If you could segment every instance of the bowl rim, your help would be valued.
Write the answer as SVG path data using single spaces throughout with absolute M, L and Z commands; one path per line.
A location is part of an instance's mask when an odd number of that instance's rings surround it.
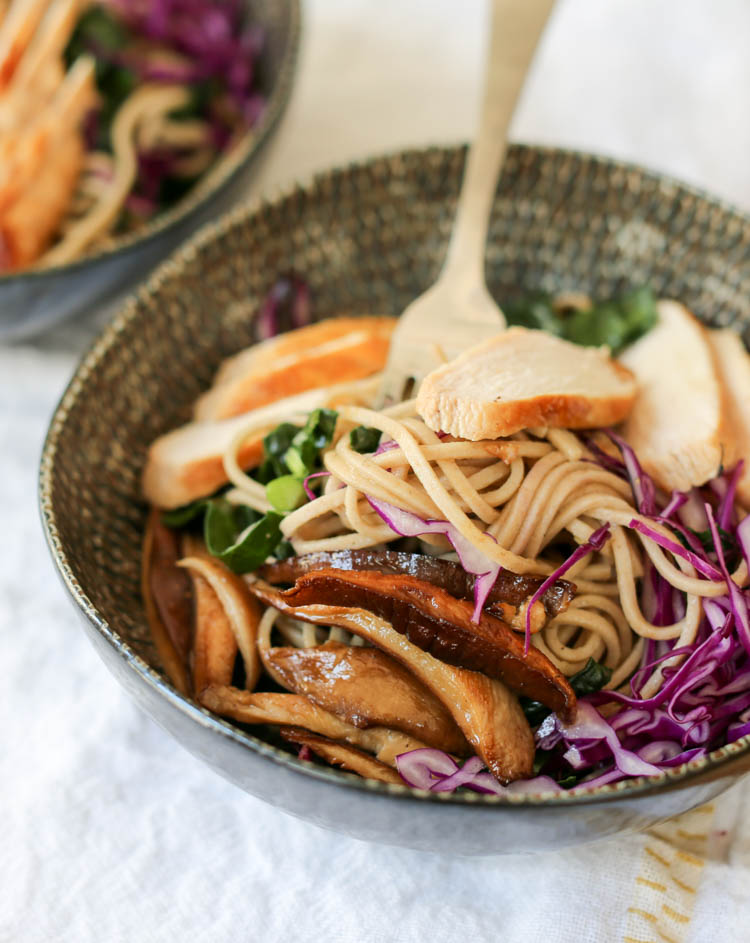
M 37 285 L 62 274 L 81 273 L 88 267 L 124 257 L 149 245 L 161 235 L 188 221 L 211 201 L 263 148 L 283 113 L 291 95 L 299 52 L 302 24 L 301 0 L 283 0 L 289 12 L 289 28 L 276 79 L 258 121 L 242 133 L 226 152 L 222 153 L 205 174 L 189 191 L 170 208 L 136 230 L 116 237 L 104 247 L 87 253 L 69 262 L 38 268 L 32 267 L 16 272 L 0 273 L 0 288 L 27 282 Z
M 192 721 L 300 775 L 311 777 L 341 788 L 354 788 L 369 794 L 423 803 L 437 802 L 477 809 L 504 807 L 562 808 L 585 805 L 605 805 L 623 799 L 642 798 L 688 786 L 709 772 L 732 776 L 727 768 L 741 757 L 750 758 L 750 733 L 699 758 L 663 772 L 659 777 L 639 777 L 589 788 L 579 787 L 573 792 L 510 793 L 502 796 L 468 792 L 457 794 L 438 793 L 364 779 L 356 775 L 302 760 L 209 712 L 179 692 L 147 662 L 108 624 L 84 591 L 66 557 L 58 531 L 52 495 L 57 444 L 69 414 L 89 374 L 116 344 L 123 329 L 137 314 L 139 304 L 157 295 L 163 282 L 179 273 L 203 248 L 265 209 L 275 207 L 300 193 L 313 196 L 343 174 L 361 172 L 374 166 L 406 159 L 426 159 L 432 154 L 447 155 L 466 150 L 466 144 L 396 150 L 340 165 L 313 174 L 303 184 L 295 183 L 282 187 L 270 196 L 258 196 L 204 225 L 161 263 L 145 282 L 128 297 L 110 323 L 98 335 L 81 358 L 52 415 L 42 448 L 38 477 L 38 503 L 44 535 L 57 573 L 74 603 L 96 632 L 122 657 L 140 681 Z M 729 202 L 671 176 L 604 155 L 578 150 L 541 145 L 513 144 L 513 152 L 588 161 L 611 172 L 637 173 L 643 180 L 669 186 L 707 202 L 750 228 L 750 214 Z

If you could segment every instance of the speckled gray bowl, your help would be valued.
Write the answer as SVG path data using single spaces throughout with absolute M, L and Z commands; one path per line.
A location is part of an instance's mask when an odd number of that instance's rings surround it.
M 220 157 L 192 190 L 169 210 L 133 233 L 112 239 L 101 249 L 92 251 L 76 261 L 65 265 L 0 276 L 0 341 L 25 339 L 90 308 L 98 301 L 115 295 L 149 273 L 152 268 L 201 225 L 234 205 L 251 173 L 257 157 L 276 126 L 291 92 L 300 34 L 300 0 L 246 0 L 249 17 L 264 30 L 265 44 L 258 68 L 258 89 L 265 96 L 267 104 L 259 120 L 227 153 Z
M 137 483 L 147 447 L 154 437 L 181 421 L 223 357 L 255 339 L 254 312 L 278 273 L 294 269 L 311 283 L 315 315 L 398 313 L 436 277 L 446 248 L 464 156 L 460 148 L 401 153 L 329 173 L 275 201 L 240 210 L 204 230 L 165 265 L 125 307 L 84 358 L 54 416 L 42 456 L 40 490 L 43 523 L 55 564 L 100 655 L 137 702 L 190 751 L 247 791 L 295 815 L 357 837 L 453 854 L 486 854 L 559 848 L 645 827 L 712 799 L 750 768 L 750 737 L 655 780 L 634 780 L 575 795 L 494 797 L 429 795 L 369 781 L 300 760 L 250 732 L 214 716 L 177 693 L 165 679 L 147 629 L 139 592 L 139 558 L 145 511 Z M 676 183 L 641 170 L 586 155 L 517 146 L 510 151 L 496 198 L 487 256 L 489 285 L 500 300 L 535 289 L 580 289 L 601 296 L 635 284 L 650 283 L 657 293 L 681 298 L 706 320 L 747 330 L 750 320 L 750 221 L 732 209 Z

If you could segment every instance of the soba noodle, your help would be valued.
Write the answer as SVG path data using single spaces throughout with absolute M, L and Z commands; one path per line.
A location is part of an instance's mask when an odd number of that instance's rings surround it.
M 381 500 L 425 519 L 445 519 L 489 559 L 519 574 L 551 575 L 574 545 L 585 543 L 602 524 L 610 524 L 612 541 L 575 564 L 565 576 L 576 583 L 579 592 L 568 609 L 553 617 L 531 640 L 567 677 L 581 670 L 592 657 L 612 670 L 608 688 L 620 688 L 641 662 L 645 640 L 676 640 L 676 647 L 694 643 L 702 616 L 701 598 L 723 595 L 727 584 L 701 579 L 690 562 L 661 548 L 653 539 L 632 529 L 631 522 L 648 520 L 638 513 L 628 481 L 597 463 L 581 438 L 568 430 L 538 428 L 495 441 L 460 441 L 434 433 L 416 414 L 413 400 L 382 411 L 356 406 L 339 406 L 334 440 L 322 457 L 327 476 L 321 495 L 285 516 L 281 530 L 297 554 L 366 548 L 389 543 L 400 538 L 375 511 L 367 498 Z M 652 566 L 670 583 L 681 600 L 680 617 L 670 625 L 656 625 L 640 604 L 638 582 Z M 268 509 L 264 488 L 240 469 L 235 457 L 244 441 L 258 430 L 251 424 L 237 436 L 224 456 L 225 469 L 233 487 L 229 500 L 262 511 Z M 291 644 L 307 646 L 321 643 L 321 629 L 278 617 L 276 627 Z M 372 454 L 360 454 L 351 446 L 349 432 L 360 425 L 381 430 L 381 448 Z M 453 549 L 440 534 L 420 537 L 425 553 L 448 555 Z M 747 568 L 743 562 L 733 577 L 741 586 L 747 579 Z M 670 538 L 670 531 L 648 518 L 651 530 Z M 262 631 L 269 633 L 276 616 L 266 615 Z M 657 672 L 648 684 L 652 688 L 660 682 Z

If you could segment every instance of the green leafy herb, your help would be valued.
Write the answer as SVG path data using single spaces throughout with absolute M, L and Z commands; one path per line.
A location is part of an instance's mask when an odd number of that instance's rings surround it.
M 283 458 L 290 473 L 302 479 L 315 470 L 320 451 L 330 444 L 332 439 L 338 414 L 331 409 L 320 408 L 311 412 L 304 427 L 296 433 L 289 448 Z
M 280 524 L 284 516 L 275 511 L 270 511 L 238 533 L 235 508 L 224 501 L 218 500 L 209 504 L 204 523 L 204 537 L 207 548 L 211 554 L 219 559 L 235 572 L 244 573 L 258 568 L 274 551 L 281 539 Z
M 593 658 L 589 658 L 584 668 L 570 678 L 571 686 L 578 697 L 597 692 L 603 688 L 609 681 L 612 675 L 612 670 L 603 664 L 596 662 Z
M 257 480 L 264 484 L 268 484 L 273 480 L 290 474 L 297 478 L 302 479 L 319 467 L 320 452 L 329 445 L 332 439 L 338 414 L 333 410 L 321 408 L 311 412 L 305 425 L 301 428 L 290 423 L 282 423 L 264 438 L 264 459 L 256 475 Z
M 572 676 L 568 681 L 578 698 L 601 690 L 610 680 L 612 673 L 610 668 L 589 658 L 584 668 Z M 541 723 L 552 711 L 540 702 L 521 697 L 520 702 L 525 715 L 529 723 L 533 727 Z
M 536 727 L 551 713 L 550 709 L 540 702 L 522 696 L 518 699 L 528 722 L 531 727 Z
M 83 53 L 97 50 L 101 53 L 118 51 L 126 46 L 130 40 L 130 33 L 123 23 L 101 6 L 90 6 L 79 18 L 67 46 L 65 53 L 66 65 L 70 65 Z
M 296 555 L 294 548 L 290 542 L 282 539 L 278 544 L 272 554 L 279 560 L 287 559 Z
M 265 436 L 263 440 L 264 458 L 255 476 L 259 482 L 266 484 L 271 480 L 290 472 L 284 461 L 284 456 L 290 447 L 294 438 L 300 430 L 298 426 L 286 422 L 281 424 Z
M 374 452 L 377 448 L 381 437 L 381 430 L 371 427 L 359 426 L 351 430 L 350 435 L 350 445 L 357 452 L 362 454 Z
M 728 567 L 732 571 L 739 561 L 741 553 L 739 545 L 735 537 L 717 524 L 717 528 Z M 691 528 L 687 528 L 701 544 L 704 550 L 710 554 L 715 554 L 715 548 L 712 534 L 709 529 L 700 532 Z M 675 530 L 675 534 L 688 551 L 693 549 L 690 545 L 685 535 L 680 530 Z
M 280 525 L 284 515 L 302 504 L 306 497 L 303 479 L 321 466 L 320 453 L 331 443 L 337 419 L 336 411 L 321 408 L 311 412 L 304 426 L 282 422 L 263 439 L 264 458 L 254 477 L 259 482 L 266 485 L 266 495 L 273 509 L 264 515 L 244 505 L 234 505 L 222 497 L 200 500 L 164 514 L 164 523 L 172 527 L 183 527 L 204 514 L 204 538 L 208 551 L 236 572 L 245 573 L 257 568 L 271 555 L 281 559 L 295 554 L 290 543 L 282 539 Z
M 306 499 L 305 489 L 299 478 L 289 474 L 274 479 L 266 485 L 266 495 L 270 504 L 277 510 L 283 512 L 289 512 L 300 506 Z
M 597 304 L 587 310 L 578 310 L 565 321 L 565 336 L 573 342 L 586 346 L 595 346 L 608 345 L 615 354 L 650 330 L 656 322 L 657 316 L 655 300 L 651 292 L 645 288 L 641 288 L 613 300 Z
M 173 528 L 182 528 L 199 516 L 203 514 L 207 508 L 210 502 L 205 499 L 200 499 L 170 511 L 163 512 L 161 516 L 162 522 L 167 526 Z
M 336 411 L 324 408 L 320 408 L 313 411 L 308 418 L 307 422 L 302 432 L 310 439 L 319 451 L 328 446 L 332 440 L 338 415 Z
M 542 330 L 558 336 L 563 336 L 563 320 L 552 307 L 552 297 L 546 294 L 536 293 L 515 301 L 504 303 L 502 307 L 507 320 L 509 324 L 534 329 Z
M 91 7 L 81 15 L 65 50 L 65 61 L 69 67 L 81 54 L 92 54 L 95 59 L 95 78 L 100 101 L 100 108 L 96 128 L 96 148 L 107 151 L 111 151 L 110 130 L 114 116 L 124 101 L 136 87 L 138 80 L 136 73 L 118 61 L 115 54 L 132 43 L 133 39 L 131 32 L 121 21 L 106 10 L 103 6 L 96 5 Z
M 652 292 L 643 286 L 617 298 L 596 303 L 588 309 L 579 308 L 566 315 L 556 313 L 549 295 L 535 294 L 519 301 L 504 304 L 503 308 L 509 323 L 546 331 L 583 346 L 609 346 L 614 355 L 648 332 L 657 320 L 656 302 Z

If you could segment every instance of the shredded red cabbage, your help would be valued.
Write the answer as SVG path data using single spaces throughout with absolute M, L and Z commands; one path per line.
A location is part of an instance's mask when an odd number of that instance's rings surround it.
M 478 622 L 487 599 L 502 567 L 479 550 L 450 523 L 444 520 L 426 520 L 414 514 L 372 497 L 368 497 L 368 501 L 374 510 L 395 533 L 407 537 L 417 537 L 427 534 L 442 534 L 447 538 L 459 557 L 460 562 L 465 571 L 477 577 L 474 584 L 474 608 L 472 620 Z
M 594 532 L 586 543 L 579 546 L 539 587 L 528 602 L 525 620 L 525 653 L 528 653 L 531 634 L 531 614 L 534 603 L 559 579 L 578 561 L 592 552 L 599 551 L 609 538 L 609 524 L 605 524 Z
M 293 273 L 278 279 L 266 295 L 256 317 L 256 332 L 259 340 L 264 340 L 286 331 L 306 326 L 312 322 L 310 291 L 306 281 Z
M 431 748 L 422 748 L 407 752 L 396 757 L 397 770 L 408 786 L 434 792 L 454 792 L 461 786 L 480 793 L 500 795 L 560 791 L 560 786 L 549 777 L 541 776 L 528 780 L 518 781 L 503 787 L 490 773 L 484 771 L 483 761 L 475 756 L 468 759 L 460 767 L 450 755 L 440 750 Z
M 94 32 L 85 36 L 86 48 L 102 62 L 135 81 L 188 85 L 193 93 L 187 106 L 188 114 L 199 118 L 207 123 L 207 143 L 221 153 L 239 127 L 252 127 L 262 116 L 266 103 L 258 88 L 259 60 L 265 44 L 264 30 L 248 21 L 246 6 L 241 0 L 101 0 L 100 6 L 125 28 L 129 40 L 123 45 L 102 43 Z M 175 202 L 192 182 L 178 167 L 187 152 L 178 146 L 168 152 L 169 160 L 162 159 L 164 155 L 140 151 L 135 192 L 162 206 Z M 104 108 L 92 113 L 87 130 L 87 138 L 93 147 L 98 140 L 104 112 L 118 102 L 119 89 L 126 78 L 104 80 L 100 90 Z
M 312 480 L 324 477 L 328 477 L 332 474 L 327 471 L 319 471 L 310 474 L 305 477 L 303 481 L 303 486 L 307 496 L 310 501 L 316 500 L 317 496 L 308 483 Z
M 591 788 L 636 776 L 653 776 L 698 759 L 722 745 L 750 735 L 750 587 L 741 588 L 731 579 L 725 547 L 736 545 L 750 567 L 750 514 L 738 521 L 734 501 L 739 473 L 735 467 L 704 487 L 662 498 L 628 446 L 613 435 L 623 454 L 622 467 L 630 480 L 641 515 L 675 534 L 674 540 L 656 532 L 647 521 L 633 519 L 630 526 L 672 553 L 689 561 L 703 578 L 726 586 L 725 594 L 703 600 L 703 616 L 695 641 L 679 647 L 675 641 L 647 640 L 641 664 L 630 680 L 630 693 L 604 690 L 578 698 L 577 720 L 567 725 L 551 714 L 536 728 L 537 763 L 544 775 L 505 787 L 497 783 L 476 756 L 460 765 L 438 750 L 414 751 L 399 757 L 396 764 L 404 780 L 417 788 L 450 792 L 460 788 L 503 794 L 523 791 L 538 793 L 562 788 Z M 647 560 L 641 590 L 642 611 L 655 625 L 671 625 L 685 615 L 685 598 Z M 408 535 L 432 532 L 444 533 L 453 543 L 447 522 L 428 522 L 388 504 L 370 501 L 392 530 Z M 558 579 L 583 554 L 600 548 L 609 535 L 606 526 L 595 533 L 587 545 L 582 545 L 548 580 Z M 470 558 L 476 573 L 488 563 Z M 616 467 L 617 460 L 608 455 L 602 465 Z M 644 697 L 647 683 L 653 693 Z
M 620 449 L 636 502 L 637 509 L 644 515 L 654 515 L 656 510 L 656 491 L 653 481 L 643 470 L 632 448 L 617 434 L 607 429 L 607 435 Z
M 664 503 L 629 447 L 613 434 L 612 439 L 621 449 L 640 514 L 674 533 L 674 540 L 659 534 L 649 523 L 634 519 L 629 525 L 671 553 L 689 561 L 704 578 L 727 586 L 727 594 L 703 600 L 703 617 L 695 642 L 678 648 L 675 641 L 647 641 L 641 665 L 630 680 L 630 694 L 604 690 L 581 698 L 577 723 L 565 726 L 552 714 L 536 731 L 537 748 L 547 757 L 542 769 L 559 779 L 574 771 L 581 785 L 593 786 L 635 775 L 652 775 L 695 759 L 750 732 L 750 593 L 735 584 L 728 569 L 722 537 L 735 540 L 745 559 L 750 562 L 750 515 L 737 522 L 734 501 L 740 471 L 732 469 L 702 488 L 684 494 L 676 492 Z M 641 607 L 655 625 L 670 625 L 684 616 L 685 598 L 648 563 L 642 583 Z M 617 710 L 605 718 L 596 709 L 606 706 Z M 655 693 L 645 698 L 643 691 L 649 681 Z
M 629 522 L 629 527 L 648 537 L 660 546 L 676 556 L 680 556 L 692 564 L 697 571 L 711 580 L 722 580 L 721 571 L 703 556 L 687 549 L 679 542 L 671 540 L 658 532 L 652 527 L 634 518 Z

